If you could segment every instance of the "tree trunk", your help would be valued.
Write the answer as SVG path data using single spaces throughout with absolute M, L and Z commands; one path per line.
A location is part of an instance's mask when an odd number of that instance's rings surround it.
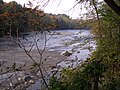
M 94 85 L 93 90 L 98 90 L 98 88 L 99 76 L 97 74 L 94 78 Z
M 100 73 L 95 70 L 100 70 L 100 65 L 101 67 L 100 63 L 100 60 L 96 60 L 95 62 L 95 66 L 94 77 L 94 83 L 93 90 L 99 90 L 98 86 L 99 87 L 99 85 L 98 85 L 99 83 L 99 78 L 101 73 Z
M 120 6 L 117 5 L 114 0 L 103 0 L 107 3 L 105 4 L 109 4 L 107 5 L 110 6 L 112 9 L 113 10 L 120 16 Z

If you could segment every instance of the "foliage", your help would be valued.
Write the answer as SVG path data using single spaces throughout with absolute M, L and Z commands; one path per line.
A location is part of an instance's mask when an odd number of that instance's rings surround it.
M 87 60 L 78 67 L 77 67 L 74 69 L 66 69 L 61 73 L 60 80 L 58 77 L 57 82 L 61 83 L 62 87 L 66 87 L 66 89 L 64 90 L 120 90 L 120 16 L 118 15 L 109 7 L 103 2 L 97 4 L 97 13 L 99 16 L 97 19 L 95 16 L 95 18 L 88 20 L 83 24 L 88 24 L 89 22 L 93 22 L 88 25 L 91 25 L 92 29 L 92 33 L 94 34 L 96 42 L 97 42 L 97 47 L 96 51 L 93 52 L 93 54 L 90 59 Z M 59 86 L 55 86 L 57 87 L 61 87 L 60 84 Z M 120 4 L 119 2 L 118 5 Z M 57 89 L 52 89 L 55 90 Z M 62 90 L 61 88 L 60 90 Z
M 98 77 L 102 77 L 101 73 L 104 72 L 104 66 L 99 62 L 94 61 L 96 60 L 90 60 L 89 58 L 88 62 L 85 62 L 80 66 L 74 69 L 70 69 L 68 68 L 63 70 L 60 74 L 60 78 L 56 79 L 58 78 L 55 76 L 52 77 L 50 84 L 52 88 L 52 90 L 58 90 L 55 88 L 59 88 L 59 90 L 93 90 L 93 85 L 95 76 L 98 75 L 100 76 Z M 97 64 L 100 63 L 100 66 Z M 65 89 L 62 88 L 64 87 Z
M 20 32 L 36 31 L 40 31 L 54 29 L 69 29 L 80 28 L 80 21 L 78 20 L 74 20 L 67 16 L 68 15 L 62 14 L 56 15 L 44 13 L 43 11 L 39 10 L 38 11 L 38 6 L 36 6 L 36 7 L 32 9 L 33 8 L 22 7 L 21 5 L 14 1 L 7 3 L 2 2 L 4 1 L 0 1 L 0 36 L 6 35 L 10 35 L 10 33 L 14 36 L 19 36 L 16 34 L 22 33 Z

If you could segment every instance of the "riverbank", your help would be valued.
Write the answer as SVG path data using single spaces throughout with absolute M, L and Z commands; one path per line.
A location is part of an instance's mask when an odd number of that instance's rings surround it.
M 18 79 L 19 77 L 22 78 L 26 76 L 26 75 L 33 76 L 34 76 L 34 79 L 40 78 L 41 76 L 40 72 L 38 72 L 36 68 L 32 69 L 31 69 L 34 65 L 34 63 L 30 58 L 23 50 L 14 49 L 10 50 L 0 50 L 0 61 L 1 67 L 0 65 L 0 70 L 3 70 L 3 74 L 4 73 L 3 75 L 1 71 L 0 80 L 1 85 L 3 84 L 0 89 L 3 89 L 1 88 L 5 86 L 3 85 L 7 85 L 8 81 L 10 84 L 9 78 L 7 82 L 6 83 L 6 78 L 11 77 L 13 83 L 18 83 L 18 81 L 16 81 L 15 74 L 16 72 L 17 74 Z M 42 55 L 41 63 L 42 62 L 43 62 L 42 64 L 42 68 L 44 76 L 45 76 L 51 73 L 52 68 L 55 68 L 57 65 L 57 63 L 61 62 L 66 60 L 67 56 L 60 55 L 60 53 L 56 51 L 46 51 L 46 49 Z M 33 58 L 36 63 L 39 63 L 40 61 L 41 55 L 35 50 L 34 50 L 30 52 L 30 56 Z M 14 66 L 16 71 L 14 73 L 14 70 L 13 70 L 9 70 L 13 68 L 14 69 Z M 40 51 L 42 51 L 41 49 Z M 36 83 L 36 80 L 35 81 Z
M 12 49 L 14 50 L 4 50 L 0 51 L 0 57 L 1 55 L 0 59 L 1 63 L 3 61 L 5 61 L 4 65 L 8 67 L 9 66 L 11 66 L 14 62 L 18 65 L 15 66 L 17 66 L 16 68 L 22 65 L 25 65 L 24 69 L 26 70 L 30 68 L 31 66 L 32 64 L 33 66 L 33 62 L 27 54 L 22 50 Z M 41 61 L 44 61 L 43 66 L 44 68 L 48 70 L 50 67 L 55 66 L 56 66 L 56 64 L 60 62 L 65 60 L 67 57 L 67 56 L 60 55 L 60 52 L 54 51 L 44 51 L 43 56 L 42 54 L 42 59 Z M 36 63 L 39 63 L 40 62 L 41 55 L 36 51 L 38 50 L 34 50 L 30 52 L 31 57 L 33 58 Z

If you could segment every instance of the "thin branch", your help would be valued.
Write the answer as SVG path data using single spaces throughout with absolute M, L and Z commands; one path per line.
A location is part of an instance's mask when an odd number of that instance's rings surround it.
M 45 84 L 47 89 L 49 89 L 48 85 L 47 85 L 47 83 L 44 77 L 43 72 L 42 72 L 41 66 L 35 61 L 34 58 L 30 55 L 30 52 L 25 49 L 25 47 L 23 45 L 21 46 L 19 43 L 16 42 L 15 40 L 11 37 L 12 39 L 26 54 L 33 61 L 33 63 L 35 63 L 39 69 L 39 70 L 41 74 L 42 79 L 45 85 Z M 39 48 L 38 48 L 38 51 L 39 51 Z M 23 47 L 22 47 L 23 46 Z M 42 60 L 42 59 L 41 59 Z

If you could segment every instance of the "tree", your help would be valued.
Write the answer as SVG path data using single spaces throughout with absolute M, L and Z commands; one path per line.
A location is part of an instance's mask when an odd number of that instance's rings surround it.
M 69 83 L 70 79 L 74 80 L 77 76 L 77 84 L 84 85 L 85 81 L 89 80 L 88 81 L 90 86 L 86 89 L 88 90 L 89 87 L 89 90 L 91 85 L 94 88 L 91 90 L 119 90 L 120 88 L 120 5 L 120 0 L 104 0 L 106 3 L 103 2 L 99 3 L 98 0 L 77 0 L 79 4 L 80 3 L 86 2 L 88 6 L 92 7 L 92 11 L 96 16 L 93 16 L 92 20 L 93 22 L 93 26 L 98 34 L 99 30 L 98 32 L 99 28 L 101 33 L 102 37 L 98 37 L 100 36 L 97 34 L 93 34 L 97 37 L 98 36 L 96 39 L 97 45 L 96 51 L 94 52 L 92 57 L 88 60 L 85 62 L 88 62 L 84 68 L 82 68 L 82 65 L 80 66 L 82 73 L 81 72 L 73 77 L 70 77 L 75 74 L 73 74 L 75 69 L 71 71 L 73 73 L 69 75 L 66 77 L 69 79 L 62 77 L 63 81 L 65 78 L 65 81 L 59 83 L 61 83 L 65 86 L 71 88 L 69 89 L 67 90 L 73 90 L 72 87 L 74 87 L 74 83 L 76 85 L 72 80 L 70 83 L 70 84 L 71 85 L 65 83 Z M 84 81 L 78 78 L 79 74 L 82 79 L 88 79 Z M 81 74 L 85 74 L 83 78 Z M 87 87 L 87 83 L 84 87 L 84 88 Z M 83 89 L 79 89 L 80 90 L 86 90 L 82 88 Z M 75 90 L 78 90 L 78 88 L 77 86 L 77 89 Z M 66 71 L 65 73 L 62 74 L 66 74 Z M 59 84 L 58 88 L 60 86 Z M 94 63 L 89 63 L 92 62 Z M 95 17 L 97 16 L 97 18 Z M 61 88 L 60 90 L 62 90 Z M 88 77 L 85 77 L 86 76 Z
M 0 0 L 0 4 L 3 4 L 4 3 L 3 0 Z
M 108 6 L 110 6 L 120 17 L 120 6 L 114 1 L 116 0 L 104 0 Z M 118 0 L 119 1 L 120 3 L 120 0 Z
M 120 2 L 120 0 L 104 0 L 107 5 L 111 7 L 112 11 L 113 9 L 120 17 L 120 5 L 119 7 L 118 2 Z M 92 3 L 90 4 L 93 5 L 94 3 L 98 3 L 100 1 L 98 0 L 75 0 L 79 3 L 88 2 Z

